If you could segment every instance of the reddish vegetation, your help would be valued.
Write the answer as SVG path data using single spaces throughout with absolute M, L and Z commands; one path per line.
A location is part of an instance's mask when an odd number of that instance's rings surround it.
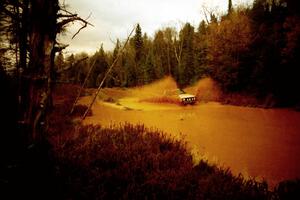
M 299 184 L 297 181 L 284 183 L 273 193 L 268 191 L 268 187 L 265 182 L 261 183 L 251 180 L 246 180 L 241 176 L 233 176 L 229 170 L 224 170 L 210 165 L 203 161 L 195 164 L 191 154 L 183 141 L 175 139 L 158 130 L 145 128 L 144 125 L 135 125 L 125 124 L 107 127 L 88 125 L 84 126 L 72 116 L 67 114 L 77 87 L 71 86 L 63 86 L 64 89 L 58 88 L 54 99 L 55 103 L 55 109 L 51 116 L 50 124 L 49 139 L 52 145 L 52 154 L 55 164 L 56 176 L 60 181 L 62 199 L 188 199 L 273 199 L 295 191 L 293 187 L 297 188 Z M 64 112 L 57 110 L 64 105 Z M 63 91 L 71 91 L 69 94 Z
M 266 183 L 259 183 L 252 180 L 245 181 L 242 176 L 236 177 L 232 176 L 229 170 L 220 169 L 214 166 L 210 166 L 205 162 L 201 161 L 195 165 L 192 156 L 182 141 L 176 140 L 159 131 L 147 129 L 142 125 L 135 125 L 125 124 L 123 125 L 106 128 L 99 126 L 80 126 L 74 129 L 74 131 L 66 137 L 57 140 L 54 150 L 54 155 L 57 162 L 58 174 L 59 178 L 63 181 L 65 189 L 62 195 L 68 199 L 152 199 L 224 199 L 262 199 L 267 198 L 268 194 Z
M 58 86 L 54 89 L 53 96 L 54 108 L 50 116 L 49 117 L 49 132 L 50 136 L 59 135 L 61 136 L 65 134 L 70 133 L 74 131 L 74 125 L 73 118 L 82 116 L 85 111 L 86 111 L 87 107 L 88 106 L 82 105 L 75 105 L 74 110 L 71 115 L 70 113 L 71 109 L 74 102 L 78 94 L 80 87 L 76 85 L 66 84 Z M 92 111 L 89 111 L 89 115 L 92 115 Z

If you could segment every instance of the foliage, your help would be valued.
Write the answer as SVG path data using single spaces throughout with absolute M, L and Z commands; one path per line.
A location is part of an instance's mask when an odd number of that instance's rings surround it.
M 213 12 L 208 13 L 211 21 L 201 21 L 197 30 L 190 23 L 185 23 L 179 31 L 169 26 L 156 31 L 153 38 L 142 32 L 142 27 L 138 25 L 134 36 L 130 40 L 129 44 L 120 58 L 107 81 L 105 87 L 126 87 L 146 84 L 168 75 L 172 75 L 180 88 L 185 87 L 194 83 L 201 78 L 211 76 L 218 84 L 224 93 L 233 94 L 226 97 L 229 102 L 238 102 L 240 98 L 238 93 L 242 93 L 242 96 L 257 98 L 258 102 L 271 101 L 273 106 L 292 106 L 300 103 L 300 97 L 297 92 L 299 84 L 299 40 L 300 36 L 298 5 L 295 1 L 283 0 L 279 1 L 255 0 L 251 8 L 240 7 L 236 8 L 232 5 L 232 1 L 228 1 L 228 13 L 219 17 Z M 111 64 L 114 60 L 118 51 L 123 44 L 118 40 L 113 52 L 102 53 L 102 59 Z M 89 60 L 99 59 L 100 55 L 96 54 Z M 91 81 L 90 87 L 96 87 L 95 81 Z M 86 73 L 81 73 L 81 82 Z M 91 64 L 87 64 L 84 68 L 88 68 Z M 96 75 L 91 75 L 96 77 L 100 73 L 97 71 Z M 102 65 L 101 69 L 106 70 Z
M 183 142 L 171 138 L 164 133 L 156 130 L 146 128 L 142 125 L 135 125 L 125 124 L 107 128 L 99 126 L 85 126 L 77 127 L 73 133 L 55 145 L 54 154 L 57 160 L 57 172 L 61 179 L 65 184 L 64 197 L 67 199 L 73 198 L 84 199 L 267 199 L 269 194 L 266 183 L 259 183 L 253 180 L 245 180 L 242 176 L 234 177 L 229 170 L 220 169 L 215 166 L 210 166 L 205 161 L 195 164 L 191 155 Z
M 236 91 L 245 88 L 249 75 L 247 71 L 248 66 L 246 65 L 244 60 L 247 54 L 249 54 L 249 45 L 250 45 L 252 36 L 250 28 L 250 20 L 244 12 L 232 11 L 230 15 L 224 20 L 217 24 L 213 24 L 209 27 L 209 31 L 207 39 L 208 47 L 208 51 L 207 55 L 209 64 L 211 69 L 211 76 L 219 83 L 220 83 L 223 90 Z
M 182 45 L 182 49 L 181 56 L 180 64 L 178 66 L 178 77 L 177 81 L 179 85 L 180 89 L 192 83 L 191 81 L 191 77 L 193 77 L 195 69 L 194 68 L 194 42 L 193 44 L 194 36 L 194 27 L 190 26 L 192 25 L 188 23 L 186 23 L 180 32 L 180 41 Z

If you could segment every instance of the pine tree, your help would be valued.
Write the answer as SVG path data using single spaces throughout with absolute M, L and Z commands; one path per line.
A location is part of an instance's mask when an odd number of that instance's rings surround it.
M 188 23 L 186 23 L 182 30 L 180 32 L 180 41 L 182 44 L 182 56 L 180 65 L 178 67 L 178 78 L 179 86 L 181 87 L 186 86 L 192 83 L 194 74 L 194 27 L 192 26 Z
M 143 48 L 143 41 L 141 28 L 139 24 L 138 23 L 135 31 L 134 41 L 135 55 L 135 59 L 138 64 L 141 61 Z
M 157 32 L 156 32 L 154 37 L 153 44 L 154 61 L 155 65 L 156 77 L 159 78 L 163 77 L 167 72 L 168 71 L 167 67 L 168 67 L 167 53 L 167 45 L 164 39 L 164 33 L 160 30 Z
M 210 16 L 210 22 L 213 23 L 218 23 L 218 20 L 215 14 L 211 13 Z
M 143 41 L 141 28 L 139 24 L 138 23 L 135 31 L 134 40 L 135 59 L 135 67 L 134 71 L 135 71 L 134 75 L 135 75 L 134 79 L 135 84 L 142 84 L 143 82 L 143 71 L 141 65 L 142 65 L 143 51 Z
M 122 62 L 123 60 L 123 55 L 121 55 L 119 59 L 117 61 L 113 69 L 112 70 L 111 74 L 109 79 L 110 79 L 107 84 L 109 87 L 114 86 L 121 86 L 124 81 L 124 70 Z M 118 38 L 115 47 L 113 51 L 112 59 L 111 60 L 111 65 L 113 61 L 114 62 L 118 55 L 121 47 L 119 39 Z
M 228 16 L 232 11 L 232 0 L 228 0 Z
M 195 79 L 198 79 L 208 74 L 208 69 L 207 64 L 208 66 L 207 55 L 207 48 L 208 50 L 207 43 L 207 37 L 208 29 L 207 25 L 203 19 L 199 25 L 198 30 L 195 34 L 194 42 L 195 60 L 194 62 L 195 66 Z
M 108 67 L 108 63 L 107 60 L 106 55 L 103 48 L 103 44 L 101 44 L 100 50 L 96 52 L 90 61 L 89 66 L 90 68 L 95 60 L 95 65 L 91 74 L 88 85 L 90 87 L 98 87 L 103 78 L 106 71 Z M 88 71 L 88 69 L 84 71 L 87 73 Z M 107 80 L 109 80 L 108 78 Z

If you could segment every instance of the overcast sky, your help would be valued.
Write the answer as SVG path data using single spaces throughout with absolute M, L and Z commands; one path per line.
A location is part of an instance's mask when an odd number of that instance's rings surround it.
M 72 35 L 76 32 L 80 25 L 76 23 L 68 28 L 68 30 L 64 36 L 60 36 L 60 42 L 71 45 L 65 50 L 65 53 L 76 53 L 84 51 L 88 53 L 94 53 L 103 42 L 104 50 L 110 50 L 114 48 L 114 43 L 116 39 L 125 40 L 135 24 L 140 23 L 143 33 L 145 32 L 152 37 L 156 31 L 160 28 L 168 26 L 179 27 L 182 23 L 189 22 L 196 27 L 197 27 L 200 21 L 204 18 L 202 10 L 203 5 L 208 8 L 220 13 L 226 12 L 228 3 L 228 0 L 65 0 L 65 4 L 68 5 L 68 10 L 76 13 L 84 19 L 91 13 L 91 17 L 87 20 L 95 26 L 93 27 L 89 26 L 81 31 L 72 41 L 71 39 Z M 254 0 L 232 0 L 234 6 L 241 3 L 250 4 Z

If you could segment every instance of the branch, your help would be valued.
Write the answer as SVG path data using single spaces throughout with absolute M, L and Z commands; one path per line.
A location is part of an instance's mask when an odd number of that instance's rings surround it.
M 75 38 L 78 33 L 79 35 L 79 32 L 83 29 L 87 27 L 87 25 L 89 25 L 94 26 L 88 22 L 87 21 L 90 17 L 92 13 L 88 14 L 90 15 L 85 19 L 86 20 L 80 19 L 80 21 L 84 22 L 84 25 L 79 29 L 78 30 L 72 37 L 73 40 Z
M 209 24 L 209 21 L 207 16 L 207 12 L 208 12 L 207 8 L 203 5 L 202 7 L 203 11 L 207 24 Z
M 109 36 L 110 41 L 115 45 L 118 43 L 114 41 L 112 41 L 114 40 L 110 37 Z
M 63 2 L 63 6 L 64 8 L 60 8 L 60 10 L 68 14 L 73 15 L 71 14 L 74 14 L 69 11 L 65 9 L 65 7 L 66 7 L 64 3 Z M 76 15 L 77 15 L 77 14 L 76 13 Z
M 57 42 L 55 43 L 59 45 L 58 46 L 54 46 L 54 52 L 56 53 L 57 52 L 61 52 L 61 51 L 69 46 L 69 44 L 61 44 Z
M 91 12 L 85 20 L 86 21 L 91 17 L 92 13 Z
M 78 33 L 79 35 L 79 32 L 83 29 L 87 27 L 87 23 L 86 23 L 79 29 L 78 30 L 72 37 L 73 40 L 75 38 Z
M 76 14 L 58 14 L 57 17 L 60 18 L 64 18 L 75 17 L 78 15 Z
M 180 37 L 179 39 L 180 43 L 179 44 L 179 52 L 177 52 L 176 42 L 177 40 L 176 39 L 176 35 L 175 38 L 175 42 L 174 46 L 175 56 L 178 63 L 179 64 L 181 60 L 182 51 L 183 47 L 183 38 L 180 42 Z
M 83 25 L 72 37 L 72 39 L 83 29 L 87 27 L 87 25 L 93 26 L 94 28 L 94 25 L 85 20 L 80 17 L 77 16 L 77 14 L 68 14 L 66 15 L 60 14 L 60 16 L 65 18 L 67 18 L 63 20 L 59 22 L 58 21 L 57 28 L 57 32 L 59 33 L 62 28 L 68 24 L 75 21 L 79 21 L 83 23 Z M 86 18 L 88 19 L 91 15 L 91 14 Z

